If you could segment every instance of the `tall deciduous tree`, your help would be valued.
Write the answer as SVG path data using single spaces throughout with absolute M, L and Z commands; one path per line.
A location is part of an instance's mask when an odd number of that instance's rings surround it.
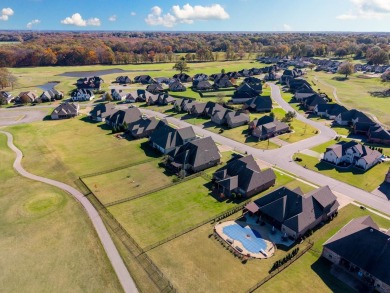
M 184 72 L 188 72 L 190 69 L 186 62 L 184 58 L 183 58 L 177 62 L 173 67 L 173 69 L 174 69 L 180 72 L 181 75 Z
M 342 63 L 339 68 L 338 71 L 339 74 L 344 74 L 346 78 L 354 72 L 354 67 L 352 63 L 348 61 L 343 63 Z

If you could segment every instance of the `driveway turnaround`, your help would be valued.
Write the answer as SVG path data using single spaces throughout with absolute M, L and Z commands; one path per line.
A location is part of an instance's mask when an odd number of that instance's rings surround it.
M 72 187 L 61 182 L 35 175 L 28 172 L 21 166 L 21 161 L 23 157 L 22 152 L 14 145 L 12 134 L 4 131 L 0 131 L 7 136 L 7 141 L 8 147 L 16 153 L 16 157 L 13 166 L 18 173 L 27 178 L 38 181 L 60 188 L 70 194 L 82 204 L 93 224 L 108 257 L 114 269 L 123 288 L 125 293 L 137 293 L 138 290 L 125 265 L 104 224 L 98 212 L 84 195 Z

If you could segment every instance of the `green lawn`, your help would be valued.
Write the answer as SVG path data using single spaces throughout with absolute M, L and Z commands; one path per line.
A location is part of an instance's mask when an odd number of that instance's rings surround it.
M 123 292 L 109 261 L 92 225 L 81 206 L 66 193 L 48 185 L 23 178 L 13 171 L 12 165 L 15 157 L 14 153 L 6 147 L 6 137 L 0 134 L 0 263 L 1 270 L 0 279 L 0 287 L 2 292 Z
M 363 210 L 356 206 L 350 204 L 339 211 L 339 215 L 335 219 L 318 230 L 313 234 L 311 238 L 314 242 L 313 250 L 311 250 L 284 271 L 275 277 L 255 292 L 282 292 L 287 290 L 291 292 L 353 292 L 350 288 L 343 284 L 330 274 L 330 264 L 325 260 L 319 259 L 320 253 L 316 253 L 322 251 L 322 244 L 332 236 L 351 220 L 369 214 L 378 225 L 386 230 L 390 228 L 390 221 L 366 210 Z
M 361 73 L 354 74 L 347 79 L 348 80 L 341 81 L 336 78 L 341 76 L 339 75 L 328 74 L 323 72 L 309 72 L 308 79 L 311 80 L 317 75 L 318 80 L 330 85 L 336 87 L 338 96 L 341 102 L 348 108 L 354 108 L 363 111 L 367 111 L 373 114 L 383 123 L 390 126 L 390 99 L 375 97 L 371 96 L 369 92 L 374 91 L 380 91 L 386 89 L 385 85 L 381 83 L 379 78 L 364 78 Z M 318 83 L 318 87 L 329 95 L 329 93 L 333 90 L 328 86 Z
M 147 140 L 140 140 L 128 141 L 124 139 L 119 140 L 112 135 L 110 130 L 107 130 L 104 125 L 86 122 L 81 118 L 57 121 L 45 121 L 29 124 L 25 124 L 7 128 L 15 137 L 15 144 L 22 149 L 25 155 L 23 163 L 25 168 L 36 174 L 55 179 L 71 184 L 81 175 L 102 171 L 141 161 L 146 159 L 145 150 L 141 148 L 141 143 Z M 147 149 L 149 156 L 156 156 L 148 150 Z
M 341 138 L 340 141 L 333 140 L 327 141 L 329 142 L 324 143 L 312 148 L 311 150 L 312 150 L 319 153 L 323 153 L 327 150 L 325 149 L 337 143 L 346 142 L 351 140 L 347 139 Z
M 141 193 L 147 192 L 150 190 L 158 188 L 171 183 L 174 176 L 168 176 L 164 173 L 164 169 L 158 167 L 159 160 L 154 160 L 154 161 L 138 165 L 117 171 L 83 179 L 83 180 L 104 205 L 105 204 L 125 198 L 134 196 Z
M 109 207 L 109 210 L 137 242 L 143 247 L 150 245 L 186 229 L 229 209 L 237 205 L 237 203 L 229 201 L 220 202 L 211 195 L 211 183 L 200 176 L 193 179 L 148 195 L 144 197 Z M 309 191 L 313 188 L 304 184 L 288 176 L 276 172 L 277 178 L 275 187 L 258 195 L 253 198 L 261 197 L 269 191 L 284 185 L 294 188 L 301 185 L 304 191 Z
M 278 250 L 275 256 L 267 260 L 253 260 L 243 264 L 215 240 L 209 237 L 213 230 L 213 226 L 208 224 L 199 228 L 154 249 L 147 253 L 169 278 L 177 289 L 184 292 L 244 292 L 254 285 L 267 275 L 274 262 L 284 256 L 285 252 Z M 382 227 L 386 228 L 390 227 L 389 221 L 362 210 L 355 206 L 349 205 L 340 211 L 338 217 L 315 232 L 311 238 L 315 241 L 314 250 L 308 252 L 288 268 L 260 288 L 255 292 L 352 292 L 349 288 L 330 274 L 329 265 L 318 257 L 323 243 L 353 218 L 369 214 L 373 216 L 374 220 Z M 230 218 L 239 217 L 241 213 L 237 213 Z
M 330 164 L 322 162 L 317 159 L 307 155 L 301 154 L 295 154 L 293 158 L 298 157 L 302 159 L 302 162 L 296 162 L 299 164 L 308 168 L 312 170 L 317 171 L 325 175 L 333 178 L 347 183 L 370 192 L 377 188 L 384 181 L 385 175 L 389 169 L 390 165 L 389 161 L 377 165 L 365 172 L 363 170 L 352 167 L 346 168 L 337 168 Z

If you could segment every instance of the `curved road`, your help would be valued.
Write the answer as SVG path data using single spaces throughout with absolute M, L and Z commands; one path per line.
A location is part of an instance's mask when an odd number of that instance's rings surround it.
M 4 131 L 0 131 L 7 136 L 7 143 L 10 149 L 16 153 L 16 157 L 13 166 L 18 173 L 27 178 L 45 183 L 59 188 L 69 193 L 82 204 L 93 224 L 107 255 L 114 269 L 123 288 L 126 293 L 137 293 L 138 290 L 125 265 L 105 226 L 100 216 L 94 207 L 84 195 L 72 187 L 61 182 L 38 176 L 37 176 L 26 171 L 21 165 L 21 161 L 23 157 L 22 152 L 14 145 L 12 134 Z
M 368 206 L 390 215 L 390 202 L 380 197 L 378 197 L 366 191 L 329 177 L 317 172 L 304 168 L 292 161 L 292 156 L 301 150 L 307 149 L 326 142 L 332 139 L 336 136 L 336 132 L 323 124 L 306 118 L 302 115 L 298 113 L 296 118 L 318 129 L 320 134 L 298 142 L 283 146 L 281 148 L 272 150 L 260 150 L 239 142 L 233 140 L 202 128 L 202 125 L 193 125 L 179 119 L 171 117 L 165 114 L 160 113 L 143 108 L 139 108 L 145 115 L 156 116 L 160 118 L 166 118 L 168 122 L 179 127 L 192 126 L 197 134 L 204 137 L 211 136 L 216 142 L 230 147 L 242 153 L 252 154 L 256 158 L 260 159 L 270 164 L 292 173 L 296 176 L 319 186 L 329 185 L 331 189 L 347 196 Z M 272 97 L 281 107 L 287 111 L 295 111 L 281 96 L 279 87 L 270 83 L 272 91 Z

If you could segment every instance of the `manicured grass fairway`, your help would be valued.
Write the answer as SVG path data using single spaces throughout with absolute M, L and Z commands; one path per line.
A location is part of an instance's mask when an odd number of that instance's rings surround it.
M 102 171 L 126 165 L 127 164 L 139 162 L 146 159 L 145 152 L 141 147 L 141 143 L 146 140 L 127 141 L 126 139 L 119 140 L 112 135 L 111 131 L 102 129 L 99 124 L 95 124 L 82 121 L 80 118 L 58 121 L 45 121 L 29 124 L 20 125 L 8 128 L 11 133 L 15 136 L 15 144 L 22 149 L 25 155 L 23 166 L 36 174 L 55 179 L 71 184 L 81 175 Z
M 174 186 L 151 194 L 144 197 L 109 207 L 108 209 L 137 242 L 143 247 L 153 244 L 174 234 L 182 231 L 231 208 L 237 205 L 237 203 L 231 202 L 221 202 L 215 199 L 210 193 L 211 183 L 200 176 L 196 178 L 179 184 Z M 254 199 L 261 196 L 278 187 L 285 184 L 291 184 L 292 189 L 298 185 L 297 181 L 287 175 L 283 175 L 277 172 L 277 179 L 276 186 L 254 197 Z M 300 183 L 305 191 L 311 190 L 311 187 Z
M 123 292 L 120 285 L 90 221 L 81 206 L 67 194 L 51 186 L 21 177 L 13 170 L 12 166 L 15 156 L 13 152 L 7 148 L 5 135 L 0 134 L 0 265 L 1 269 L 0 280 L 0 292 Z
M 333 77 L 340 77 L 340 75 L 329 74 L 322 72 L 309 72 L 308 75 L 309 80 L 313 79 L 314 75 L 317 76 L 318 80 L 322 81 L 332 86 L 336 87 L 338 96 L 341 102 L 347 107 L 369 112 L 373 114 L 383 123 L 390 126 L 390 99 L 386 98 L 374 97 L 370 95 L 369 91 L 380 91 L 386 89 L 383 83 L 381 83 L 379 78 L 363 78 L 361 73 L 354 74 L 344 81 L 339 81 Z M 325 90 L 327 86 L 318 83 L 318 87 Z
M 347 183 L 370 192 L 377 188 L 381 184 L 382 184 L 386 174 L 389 169 L 390 165 L 388 162 L 385 162 L 377 165 L 365 172 L 359 169 L 350 167 L 346 169 L 336 168 L 332 165 L 324 162 L 321 162 L 317 159 L 307 155 L 301 154 L 295 154 L 293 158 L 298 157 L 303 159 L 302 162 L 296 162 L 299 164 L 315 171 L 317 171 L 325 175 L 333 178 Z

